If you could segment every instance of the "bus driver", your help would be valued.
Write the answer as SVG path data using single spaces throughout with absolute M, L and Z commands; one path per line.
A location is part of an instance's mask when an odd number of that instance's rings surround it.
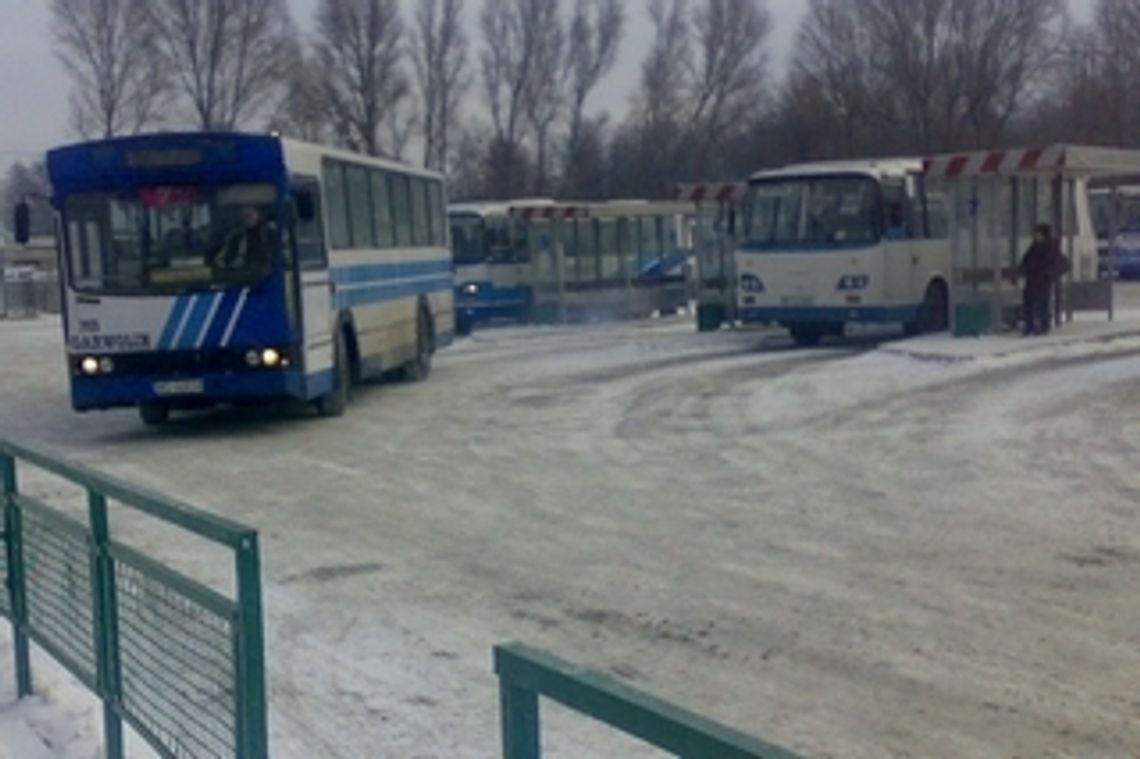
M 272 247 L 272 228 L 262 217 L 261 211 L 253 206 L 245 206 L 242 210 L 241 226 L 227 235 L 219 250 L 212 258 L 211 265 L 216 268 L 264 269 L 269 267 Z

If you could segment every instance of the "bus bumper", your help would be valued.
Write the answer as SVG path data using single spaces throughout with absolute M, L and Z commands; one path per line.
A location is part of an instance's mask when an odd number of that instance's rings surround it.
M 198 408 L 227 403 L 269 402 L 293 399 L 307 400 L 305 375 L 298 371 L 262 371 L 209 374 L 193 377 L 142 376 L 73 377 L 71 388 L 73 408 L 77 411 L 97 410 L 135 406 L 141 404 L 160 404 L 175 408 Z
M 849 323 L 908 323 L 918 319 L 921 311 L 920 304 L 899 306 L 863 307 L 782 307 L 778 306 L 766 307 L 741 306 L 737 317 L 742 321 L 748 323 L 804 324 L 813 323 L 839 325 Z

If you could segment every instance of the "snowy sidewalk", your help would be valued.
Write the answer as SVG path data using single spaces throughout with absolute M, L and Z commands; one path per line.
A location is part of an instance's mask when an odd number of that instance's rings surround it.
M 927 336 L 884 345 L 880 350 L 885 353 L 922 360 L 951 363 L 1012 357 L 1027 357 L 1034 354 L 1064 352 L 1068 349 L 1100 343 L 1112 343 L 1117 351 L 1121 348 L 1120 341 L 1136 340 L 1140 345 L 1140 308 L 1117 312 L 1114 321 L 1108 321 L 1104 313 L 1077 313 L 1073 322 L 1065 324 L 1048 335 L 1026 338 L 1015 332 L 977 337 L 956 338 L 947 334 Z

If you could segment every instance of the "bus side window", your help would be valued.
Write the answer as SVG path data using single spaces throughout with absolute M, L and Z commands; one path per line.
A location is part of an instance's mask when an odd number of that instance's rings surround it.
M 321 220 L 322 214 L 320 186 L 314 179 L 294 180 L 297 195 L 303 192 L 306 198 L 305 203 L 312 205 L 312 213 L 302 214 L 298 212 L 294 214 L 295 222 L 295 239 L 298 258 L 302 270 L 322 269 L 328 264 Z

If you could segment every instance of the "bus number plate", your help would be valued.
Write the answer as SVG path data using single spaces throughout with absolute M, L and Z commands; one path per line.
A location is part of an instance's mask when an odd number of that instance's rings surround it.
M 179 381 L 171 381 L 155 382 L 154 387 L 156 395 L 161 396 L 194 395 L 205 393 L 204 382 L 201 380 L 181 380 Z

